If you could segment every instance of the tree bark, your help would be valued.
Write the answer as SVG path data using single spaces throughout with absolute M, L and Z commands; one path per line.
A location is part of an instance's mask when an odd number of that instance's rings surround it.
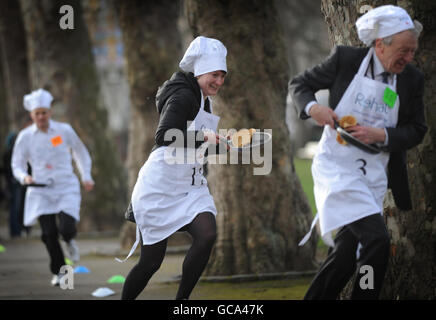
M 207 270 L 207 274 L 220 275 L 262 273 L 314 269 L 313 260 L 316 247 L 316 236 L 303 247 L 298 247 L 298 242 L 309 229 L 312 216 L 310 208 L 294 169 L 288 130 L 285 123 L 285 112 L 288 76 L 288 66 L 280 26 L 277 20 L 277 13 L 273 2 L 261 1 L 208 1 L 188 0 L 186 4 L 187 14 L 194 36 L 203 35 L 221 40 L 228 49 L 227 61 L 228 73 L 225 83 L 213 104 L 214 112 L 220 116 L 220 128 L 243 128 L 272 129 L 273 133 L 271 158 L 272 172 L 266 175 L 252 175 L 255 165 L 229 164 L 209 165 L 209 185 L 217 207 L 218 239 Z
M 5 88 L 3 77 L 0 77 L 0 140 L 2 144 L 3 149 L 4 147 L 4 142 L 10 130 L 9 110 L 7 108 Z M 3 75 L 3 67 L 1 63 L 0 66 L 0 75 Z M 0 182 L 0 187 L 2 191 L 3 183 Z M 2 45 L 0 42 L 0 50 L 2 49 Z M 2 170 L 3 168 L 3 163 L 1 166 Z
M 154 143 L 154 135 L 159 116 L 155 105 L 155 97 L 158 87 L 178 69 L 178 62 L 181 57 L 181 44 L 177 26 L 177 22 L 180 8 L 179 1 L 168 0 L 164 1 L 137 1 L 122 1 L 115 3 L 123 33 L 123 41 L 127 64 L 127 73 L 130 89 L 130 95 L 132 103 L 131 125 L 129 131 L 128 163 L 129 181 L 129 190 L 132 191 L 139 170 L 148 156 Z
M 81 222 L 80 226 L 82 230 L 111 228 L 118 227 L 123 217 L 122 213 L 126 206 L 126 196 L 124 172 L 114 144 L 107 129 L 107 112 L 101 105 L 99 99 L 99 85 L 89 35 L 82 16 L 82 8 L 79 0 L 43 0 L 39 1 L 21 0 L 21 6 L 26 31 L 31 88 L 45 87 L 51 92 L 55 99 L 52 106 L 54 119 L 69 122 L 89 149 L 93 163 L 92 175 L 95 181 L 95 189 L 91 192 L 82 192 L 82 203 Z M 58 12 L 62 5 L 70 5 L 74 11 L 74 29 L 61 29 L 59 22 L 63 15 Z
M 171 0 L 156 0 L 150 1 L 132 0 L 116 2 L 116 8 L 123 34 L 122 36 L 127 64 L 127 73 L 130 90 L 130 96 L 132 104 L 131 115 L 131 123 L 129 128 L 128 157 L 127 163 L 128 173 L 129 197 L 133 189 L 139 170 L 147 159 L 154 143 L 154 136 L 159 117 L 155 103 L 156 90 L 178 69 L 178 63 L 182 57 L 180 36 L 177 25 L 180 9 L 180 2 Z M 126 222 L 128 226 L 124 226 L 121 235 L 121 243 L 125 246 L 131 245 L 127 239 L 134 239 L 135 231 L 133 224 Z
M 436 45 L 436 23 L 434 19 L 436 12 L 436 4 L 431 0 L 423 1 L 406 0 L 400 1 L 330 1 L 322 0 L 322 8 L 328 27 L 332 44 L 362 45 L 358 39 L 354 23 L 360 15 L 360 8 L 364 5 L 375 7 L 389 3 L 400 6 L 407 10 L 411 17 L 423 23 L 424 29 L 419 40 L 419 48 L 415 56 L 414 64 L 424 73 L 425 81 L 425 87 L 424 100 L 427 124 L 429 129 L 422 144 L 408 151 L 407 156 L 409 183 L 411 191 L 413 206 L 413 210 L 405 212 L 395 207 L 390 190 L 385 198 L 384 215 L 391 238 L 391 252 L 387 274 L 381 295 L 381 299 L 435 299 L 435 276 L 436 260 L 435 235 L 436 227 L 435 212 L 436 182 L 434 178 L 436 171 L 435 141 L 436 115 L 433 106 L 436 101 L 435 87 L 436 79 L 435 49 Z M 342 298 L 348 298 L 351 292 L 350 283 L 342 294 Z
M 27 54 L 26 41 L 23 20 L 21 15 L 20 2 L 13 0 L 5 0 L 0 2 L 0 27 L 1 59 L 4 87 L 6 102 L 4 110 L 7 116 L 9 129 L 18 130 L 23 126 L 25 120 L 29 120 L 28 113 L 23 106 L 23 96 L 28 93 L 30 88 L 28 74 Z

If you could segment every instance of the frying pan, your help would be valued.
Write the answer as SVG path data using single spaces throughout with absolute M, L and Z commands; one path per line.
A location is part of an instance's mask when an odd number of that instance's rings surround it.
M 334 126 L 336 130 L 339 134 L 342 139 L 351 145 L 352 145 L 368 153 L 373 154 L 377 154 L 381 152 L 382 151 L 377 145 L 373 144 L 368 144 L 364 143 L 353 136 L 340 126 L 338 122 L 334 120 Z
M 228 140 L 224 138 L 220 138 L 220 141 L 226 144 L 228 144 L 231 149 L 236 150 L 240 152 L 260 146 L 270 141 L 272 137 L 270 133 L 264 132 L 256 132 L 258 131 L 254 132 L 252 136 L 251 143 L 245 145 L 241 147 L 238 147 L 234 146 L 231 139 Z

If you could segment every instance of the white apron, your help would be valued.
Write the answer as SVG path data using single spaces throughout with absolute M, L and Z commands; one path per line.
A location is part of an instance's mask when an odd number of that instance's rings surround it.
M 24 205 L 24 220 L 23 224 L 26 226 L 31 226 L 35 224 L 40 215 L 49 214 L 56 214 L 63 212 L 73 217 L 76 221 L 80 221 L 80 205 L 81 201 L 80 186 L 78 179 L 73 173 L 63 181 L 56 180 L 46 187 L 28 187 L 26 193 Z M 59 190 L 65 191 L 63 193 L 55 192 Z
M 117 261 L 122 262 L 126 261 L 134 251 L 139 241 L 139 232 L 141 233 L 144 245 L 154 244 L 168 237 L 192 221 L 200 212 L 212 212 L 215 216 L 217 212 L 214 202 L 207 185 L 207 181 L 203 174 L 203 161 L 195 161 L 196 150 L 185 149 L 185 163 L 175 163 L 171 157 L 171 153 L 167 152 L 171 147 L 162 146 L 151 153 L 148 159 L 139 172 L 137 181 L 133 189 L 131 202 L 137 227 L 136 241 L 126 259 Z M 204 102 L 203 95 L 201 95 L 201 108 L 188 130 L 201 130 L 208 129 L 216 132 L 220 117 L 204 111 Z
M 324 242 L 330 246 L 334 245 L 331 235 L 331 232 L 343 226 L 370 215 L 383 212 L 383 201 L 387 186 L 387 166 L 390 154 L 383 152 L 374 155 L 367 153 L 349 144 L 345 146 L 340 144 L 336 140 L 337 133 L 329 126 L 325 126 L 312 166 L 312 174 L 314 181 L 314 190 L 315 200 L 318 212 L 312 224 L 310 231 L 299 244 L 302 245 L 308 240 L 313 228 L 318 221 Z M 392 108 L 382 100 L 387 87 L 396 92 L 396 76 L 394 76 L 394 85 L 389 85 L 364 76 L 373 53 L 372 47 L 362 62 L 358 71 L 334 111 L 341 118 L 347 115 L 353 115 L 360 125 L 381 128 L 396 126 L 398 118 L 399 100 L 398 95 Z

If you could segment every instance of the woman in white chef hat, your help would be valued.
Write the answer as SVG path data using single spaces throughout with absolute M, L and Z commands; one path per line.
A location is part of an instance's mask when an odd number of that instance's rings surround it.
M 59 285 L 60 275 L 60 269 L 65 263 L 64 255 L 58 238 L 60 233 L 66 242 L 70 257 L 76 263 L 79 259 L 79 251 L 74 238 L 76 234 L 76 223 L 80 218 L 79 214 L 81 198 L 79 181 L 73 171 L 72 158 L 74 159 L 82 179 L 82 183 L 87 191 L 92 190 L 94 183 L 91 176 L 91 158 L 86 148 L 73 129 L 69 124 L 51 120 L 51 105 L 53 98 L 49 92 L 43 89 L 38 89 L 24 96 L 24 107 L 30 114 L 33 124 L 19 132 L 14 146 L 11 163 L 12 170 L 15 177 L 21 184 L 28 185 L 25 199 L 24 218 L 24 226 L 31 226 L 39 220 L 42 231 L 42 239 L 46 246 L 50 259 L 50 269 L 53 274 L 51 285 Z M 28 173 L 27 162 L 31 165 L 32 175 Z M 59 226 L 56 220 L 58 216 Z
M 128 274 L 123 288 L 122 299 L 135 299 L 143 290 L 151 277 L 159 268 L 164 257 L 168 237 L 178 231 L 188 231 L 194 240 L 187 254 L 183 264 L 183 273 L 176 299 L 188 299 L 207 263 L 216 237 L 216 226 L 215 217 L 217 211 L 203 174 L 203 162 L 192 161 L 188 156 L 183 162 L 173 160 L 170 150 L 175 147 L 184 150 L 184 155 L 197 148 L 205 142 L 217 144 L 220 138 L 216 133 L 219 117 L 213 114 L 211 96 L 215 96 L 223 84 L 227 71 L 226 60 L 227 50 L 219 40 L 200 36 L 192 41 L 180 63 L 181 71 L 177 72 L 159 88 L 156 97 L 156 104 L 160 117 L 155 136 L 155 144 L 148 159 L 139 172 L 137 181 L 132 194 L 131 205 L 137 226 L 137 240 L 142 239 L 141 254 L 139 261 Z M 135 249 L 137 242 L 133 247 L 129 256 Z

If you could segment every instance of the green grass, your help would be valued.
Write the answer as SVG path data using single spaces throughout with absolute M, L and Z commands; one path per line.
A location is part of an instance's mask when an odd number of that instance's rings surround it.
M 303 189 L 308 199 L 309 203 L 311 207 L 313 216 L 315 216 L 317 211 L 314 198 L 313 187 L 314 184 L 311 172 L 311 166 L 313 161 L 305 159 L 294 158 L 294 163 L 295 169 L 299 178 Z M 320 255 L 325 255 L 328 249 L 328 248 L 324 243 L 320 237 L 318 243 L 318 251 Z
M 210 283 L 200 282 L 197 286 L 192 295 L 192 299 L 208 299 L 249 300 L 255 300 L 259 299 L 270 300 L 298 300 L 302 299 L 308 288 L 313 277 L 302 277 L 295 279 L 287 279 L 260 281 L 241 282 L 229 283 Z
M 312 161 L 304 159 L 294 158 L 294 163 L 295 169 L 302 185 L 303 190 L 307 197 L 312 210 L 313 215 L 317 214 L 316 213 L 316 209 L 313 191 L 313 181 L 312 177 L 311 170 Z

